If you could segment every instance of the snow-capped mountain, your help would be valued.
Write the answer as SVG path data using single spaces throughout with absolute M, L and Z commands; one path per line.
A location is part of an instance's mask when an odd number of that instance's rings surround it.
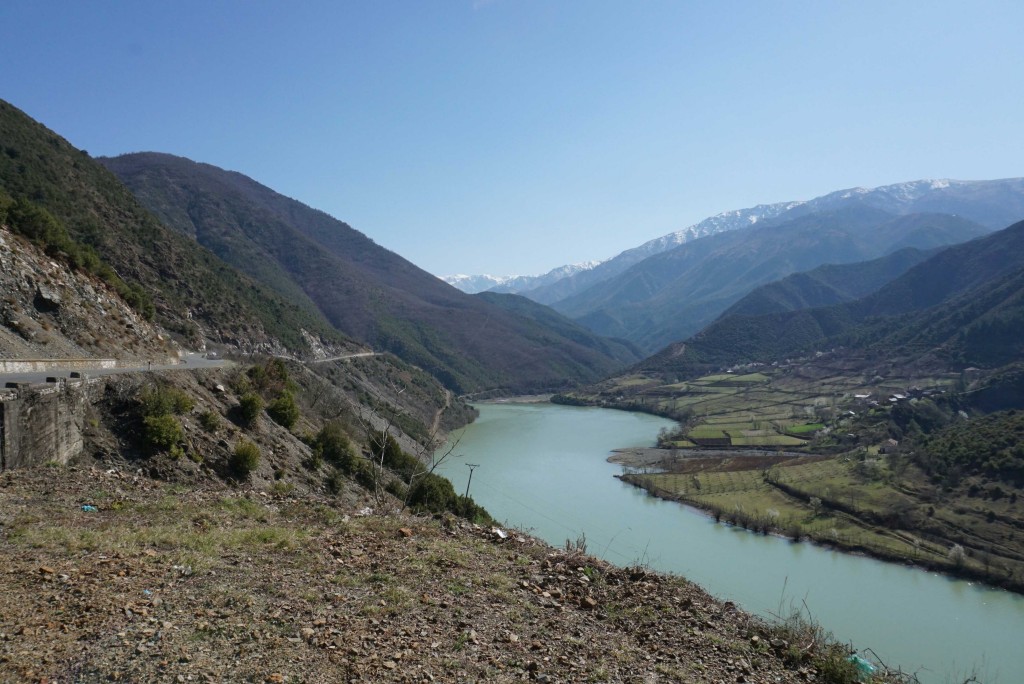
M 441 279 L 466 293 L 473 294 L 485 291 L 490 291 L 504 293 L 519 293 L 552 283 L 567 277 L 593 268 L 602 262 L 599 261 L 590 261 L 581 263 L 561 266 L 541 275 L 521 275 L 503 276 L 481 275 L 458 275 L 442 276 Z
M 505 293 L 520 293 L 553 283 L 570 276 L 591 270 L 600 264 L 600 261 L 589 261 L 581 263 L 561 266 L 539 276 L 519 276 L 511 277 L 502 283 L 490 288 L 490 291 Z
M 558 267 L 541 276 L 447 276 L 444 280 L 467 292 L 490 290 L 519 293 L 541 303 L 550 305 L 618 275 L 647 258 L 676 248 L 688 242 L 723 232 L 751 227 L 756 224 L 768 225 L 820 211 L 830 211 L 858 203 L 900 215 L 921 212 L 956 214 L 993 229 L 1002 228 L 1024 217 L 1024 178 L 1012 178 L 992 181 L 965 181 L 946 179 L 925 179 L 871 188 L 856 187 L 837 191 L 807 201 L 788 201 L 723 212 L 682 229 L 651 240 L 604 261 Z
M 609 261 L 629 255 L 643 258 L 666 251 L 692 240 L 722 232 L 747 227 L 776 217 L 804 203 L 797 201 L 755 206 L 751 208 L 723 212 L 680 230 L 649 241 L 637 247 L 624 252 Z
M 965 181 L 946 179 L 926 179 L 895 184 L 868 189 L 859 187 L 840 190 L 806 201 L 788 201 L 723 212 L 680 230 L 649 241 L 602 262 L 594 268 L 566 276 L 555 282 L 520 291 L 523 295 L 542 303 L 550 305 L 618 275 L 647 258 L 676 248 L 685 243 L 722 232 L 750 227 L 756 224 L 771 224 L 820 211 L 828 211 L 856 204 L 862 204 L 900 215 L 919 212 L 943 213 L 960 215 L 993 229 L 1002 228 L 1024 217 L 1024 177 L 989 181 Z
M 500 285 L 511 279 L 518 278 L 522 276 L 512 276 L 474 275 L 457 274 L 453 275 L 440 276 L 440 279 L 466 293 L 473 294 L 488 290 L 493 287 Z
M 551 304 L 619 274 L 648 257 L 661 253 L 690 241 L 722 232 L 747 227 L 779 216 L 802 204 L 799 202 L 784 202 L 776 204 L 760 205 L 746 209 L 723 212 L 680 230 L 649 241 L 639 246 L 625 251 L 610 259 L 597 263 L 589 269 L 568 273 L 560 278 L 534 284 L 530 287 L 519 290 L 521 294 L 544 304 Z

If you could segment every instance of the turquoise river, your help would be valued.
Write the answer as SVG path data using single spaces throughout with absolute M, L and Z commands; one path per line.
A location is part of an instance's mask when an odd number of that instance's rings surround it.
M 653 445 L 659 430 L 672 423 L 654 416 L 603 409 L 558 406 L 550 404 L 482 403 L 478 420 L 450 437 L 458 444 L 441 469 L 462 494 L 470 472 L 467 463 L 476 464 L 469 493 L 497 519 L 559 546 L 584 534 L 589 553 L 620 565 L 644 563 L 657 570 L 679 574 L 759 615 L 772 616 L 806 605 L 812 616 L 840 640 L 871 651 L 887 663 L 917 674 L 922 683 L 962 681 L 974 673 L 980 682 L 1024 683 L 1024 597 L 924 571 L 771 536 L 763 536 L 716 522 L 693 509 L 654 498 L 614 477 L 622 469 L 606 460 L 614 448 Z

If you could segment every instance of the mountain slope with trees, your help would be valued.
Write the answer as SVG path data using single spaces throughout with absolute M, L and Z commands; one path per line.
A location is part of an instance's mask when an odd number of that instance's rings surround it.
M 577 381 L 589 381 L 620 368 L 623 362 L 590 344 L 579 342 L 483 299 L 462 293 L 332 217 L 279 194 L 241 174 L 165 154 L 142 153 L 101 160 L 160 218 L 276 292 L 319 311 L 333 326 L 376 349 L 386 350 L 431 372 L 453 390 L 467 392 L 498 388 L 520 391 L 562 387 Z
M 724 312 L 720 318 L 736 315 L 758 315 L 827 306 L 857 299 L 873 292 L 927 258 L 933 252 L 907 247 L 891 254 L 869 261 L 850 264 L 828 264 L 809 271 L 795 273 L 782 279 L 757 288 L 738 301 Z
M 941 348 L 944 356 L 963 364 L 1000 365 L 1020 356 L 1019 330 L 1024 329 L 1021 301 L 1024 296 L 1024 221 L 1002 231 L 942 250 L 866 297 L 837 305 L 752 316 L 739 314 L 727 315 L 688 340 L 667 347 L 642 365 L 652 368 L 702 368 L 754 361 L 768 362 L 822 348 L 839 345 L 857 348 L 912 348 L 923 351 Z
M 121 293 L 138 308 L 191 345 L 202 346 L 207 340 L 246 350 L 289 349 L 298 353 L 310 353 L 308 341 L 300 334 L 304 330 L 327 345 L 351 345 L 347 338 L 331 327 L 316 311 L 275 293 L 235 271 L 209 251 L 166 227 L 144 208 L 114 175 L 69 143 L 6 102 L 0 101 L 0 193 L 13 203 L 7 218 L 12 227 L 45 247 L 52 255 L 62 254 L 76 267 L 92 270 L 109 282 L 122 281 Z
M 554 305 L 555 309 L 603 335 L 626 338 L 649 352 L 697 332 L 752 289 L 798 271 L 805 271 L 827 263 L 845 263 L 868 260 L 908 247 L 926 249 L 963 241 L 987 232 L 984 227 L 961 218 L 945 215 L 919 215 L 897 216 L 873 207 L 859 206 L 835 211 L 810 214 L 782 224 L 731 231 L 696 240 L 647 259 L 614 278 Z

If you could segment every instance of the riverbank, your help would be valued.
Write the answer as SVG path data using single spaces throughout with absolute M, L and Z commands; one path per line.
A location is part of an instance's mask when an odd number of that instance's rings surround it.
M 959 546 L 966 540 L 961 528 L 953 538 L 934 522 L 930 528 L 906 514 L 901 518 L 873 507 L 867 497 L 844 493 L 840 476 L 854 466 L 849 459 L 762 450 L 717 450 L 632 448 L 616 450 L 607 460 L 622 466 L 624 472 L 616 477 L 661 499 L 692 506 L 720 521 L 763 534 L 776 534 L 798 542 L 807 540 L 826 547 L 974 581 L 1024 594 L 1024 585 L 1014 567 L 996 565 L 990 550 L 976 555 L 977 545 Z M 906 496 L 910 488 L 904 487 L 894 493 Z M 1010 555 L 1006 562 L 1018 561 L 1017 556 Z
M 534 395 L 524 395 L 509 397 L 501 397 L 479 400 L 476 403 L 505 404 L 543 404 L 550 403 L 553 394 L 538 394 Z
M 714 458 L 760 457 L 781 455 L 787 457 L 806 457 L 807 453 L 793 452 L 783 452 L 751 449 L 743 450 L 735 450 L 709 449 L 705 450 L 691 449 L 666 449 L 655 447 L 627 447 L 614 450 L 611 456 L 607 457 L 608 462 L 632 468 L 662 468 L 666 470 L 681 459 Z
M 522 533 L 498 531 L 455 520 L 364 512 L 365 502 L 313 495 L 290 497 L 208 483 L 188 488 L 114 470 L 71 468 L 16 471 L 0 474 L 0 550 L 5 560 L 4 592 L 0 592 L 0 681 L 255 681 L 264 682 L 403 681 L 727 681 L 758 682 L 849 681 L 848 649 L 821 640 L 821 630 L 807 623 L 772 626 L 710 595 L 690 582 L 637 567 L 617 568 L 576 548 L 559 550 Z

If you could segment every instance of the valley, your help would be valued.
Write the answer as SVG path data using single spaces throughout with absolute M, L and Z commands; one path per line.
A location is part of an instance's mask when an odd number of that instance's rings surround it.
M 824 624 L 840 642 L 850 642 L 874 661 L 914 673 L 923 684 L 941 684 L 951 681 L 951 673 L 975 670 L 985 682 L 996 672 L 1011 680 L 1024 670 L 1024 660 L 1014 641 L 1024 610 L 1024 596 L 905 564 L 881 561 L 860 553 L 848 553 L 831 546 L 795 541 L 781 534 L 763 534 L 716 518 L 694 506 L 652 496 L 647 491 L 618 479 L 623 468 L 605 459 L 613 448 L 617 457 L 648 449 L 621 449 L 622 445 L 654 445 L 660 428 L 671 428 L 672 423 L 656 416 L 598 408 L 504 401 L 478 403 L 479 419 L 452 436 L 465 456 L 442 469 L 460 491 L 467 483 L 466 461 L 475 463 L 470 494 L 506 525 L 528 530 L 556 546 L 578 548 L 620 565 L 642 564 L 658 570 L 682 575 L 718 596 L 768 619 L 799 612 Z M 733 451 L 730 455 L 738 462 L 744 453 Z
M 635 373 L 594 386 L 590 391 L 556 396 L 557 403 L 612 407 L 669 416 L 680 421 L 679 427 L 662 433 L 658 449 L 619 453 L 611 458 L 622 465 L 622 479 L 659 497 L 696 506 L 719 520 L 766 534 L 777 534 L 975 579 L 1020 591 L 1024 590 L 1024 521 L 1016 504 L 1020 489 L 1012 478 L 988 471 L 961 472 L 951 478 L 939 475 L 915 451 L 925 447 L 916 434 L 898 434 L 912 412 L 931 409 L 965 383 L 960 374 L 869 358 L 855 353 L 833 353 L 769 366 L 742 367 L 723 373 L 667 384 L 658 375 Z
M 0 104 L 0 362 L 50 359 L 115 368 L 69 382 L 13 383 L 1 395 L 0 548 L 16 559 L 20 602 L 39 589 L 89 599 L 68 621 L 0 610 L 0 673 L 38 680 L 84 672 L 90 677 L 204 676 L 257 642 L 281 646 L 280 654 L 250 658 L 246 676 L 267 678 L 296 661 L 289 681 L 320 667 L 340 676 L 401 678 L 403 664 L 426 677 L 538 678 L 551 662 L 558 677 L 693 679 L 709 672 L 752 681 L 851 681 L 858 661 L 820 625 L 800 614 L 764 621 L 647 570 L 647 562 L 602 539 L 619 568 L 586 554 L 586 535 L 542 541 L 503 525 L 498 483 L 484 470 L 471 483 L 489 493 L 486 507 L 460 488 L 464 456 L 523 480 L 504 498 L 535 498 L 533 508 L 558 505 L 587 481 L 613 522 L 620 509 L 606 505 L 627 490 L 649 515 L 648 492 L 664 500 L 659 516 L 682 501 L 733 527 L 928 568 L 1020 592 L 1024 586 L 1023 522 L 1016 504 L 1022 481 L 1022 272 L 1019 256 L 1024 224 L 999 224 L 1024 205 L 1022 181 L 922 181 L 727 212 L 609 259 L 502 284 L 509 292 L 462 293 L 352 227 L 238 173 L 169 154 L 141 153 L 94 159 L 8 103 Z M 256 585 L 299 562 L 339 567 L 336 574 L 290 579 L 285 597 L 301 614 L 276 608 L 252 633 L 213 623 L 225 609 L 252 617 L 262 600 L 229 595 L 221 581 L 198 582 L 173 573 L 184 566 Z M 553 394 L 555 403 L 606 409 L 592 425 L 565 407 L 534 404 L 478 454 L 447 440 L 491 421 L 494 410 L 474 407 L 469 399 Z M 367 647 L 384 622 L 414 613 L 434 625 L 451 605 L 475 610 L 488 601 L 508 602 L 519 617 L 476 626 L 461 612 L 438 637 L 387 632 L 388 654 Z M 113 557 L 122 578 L 144 577 L 176 602 L 206 605 L 196 619 L 139 601 L 83 577 L 101 577 Z M 620 665 L 611 668 L 594 653 L 553 649 L 544 640 L 573 643 L 613 623 Z M 663 428 L 657 445 L 615 455 L 620 465 L 585 466 L 635 427 L 642 443 L 655 423 Z M 80 654 L 64 639 L 40 669 L 27 656 L 52 627 L 96 645 Z M 571 422 L 546 434 L 557 450 L 528 446 L 546 411 Z M 143 665 L 105 656 L 115 641 L 161 658 Z M 665 622 L 675 620 L 664 640 L 632 642 L 631 630 Z M 452 568 L 482 572 L 494 581 L 436 584 Z M 202 636 L 214 637 L 213 655 L 171 662 Z M 615 424 L 623 427 L 584 453 L 579 445 Z M 913 681 L 914 674 L 884 668 L 875 681 Z M 84 615 L 97 605 L 104 632 L 89 633 Z M 575 514 L 562 508 L 545 516 L 564 529 Z M 551 464 L 572 456 L 574 470 L 551 475 Z M 379 532 L 404 542 L 375 545 L 368 540 Z M 433 553 L 433 566 L 414 563 L 417 552 Z M 650 517 L 626 526 L 639 538 Z M 137 533 L 142 520 L 156 525 L 153 535 Z M 125 626 L 115 604 L 131 603 Z M 40 494 L 52 478 L 53 500 Z

